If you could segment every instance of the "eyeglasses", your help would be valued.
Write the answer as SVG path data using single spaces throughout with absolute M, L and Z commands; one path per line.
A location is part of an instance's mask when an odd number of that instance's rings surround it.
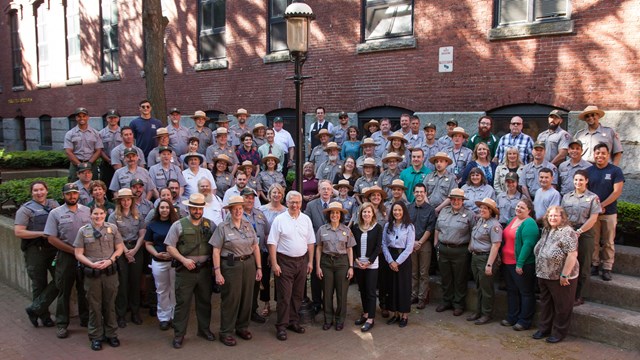
M 585 118 L 596 117 L 596 114 L 592 113 L 590 114 L 588 114 L 584 116 Z
M 512 122 L 512 123 L 509 124 L 513 125 L 520 126 L 524 123 L 517 123 Z
M 149 105 L 143 105 L 139 106 L 143 109 L 147 109 L 152 107 Z
M 489 122 L 480 122 L 480 125 L 489 126 L 492 124 Z

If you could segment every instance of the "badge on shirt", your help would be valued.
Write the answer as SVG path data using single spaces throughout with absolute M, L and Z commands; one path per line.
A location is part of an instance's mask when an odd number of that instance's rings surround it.
M 111 234 L 112 232 L 112 231 L 111 227 L 107 227 L 107 234 Z
M 500 232 L 500 228 L 499 226 L 495 226 L 493 229 L 495 233 L 499 233 Z
M 342 234 L 344 236 L 346 236 L 346 232 L 343 231 Z
M 585 202 L 590 202 L 591 200 L 591 198 L 585 198 Z
M 462 214 L 462 216 L 464 219 L 467 215 L 468 214 Z
M 484 224 L 483 227 L 486 228 L 488 227 L 488 224 Z M 464 216 L 464 215 L 463 214 L 463 216 Z

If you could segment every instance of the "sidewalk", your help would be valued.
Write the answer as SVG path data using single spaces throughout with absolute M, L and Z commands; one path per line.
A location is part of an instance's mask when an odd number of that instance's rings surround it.
M 72 319 L 69 338 L 61 340 L 55 337 L 55 328 L 34 328 L 29 322 L 24 310 L 29 300 L 12 288 L 0 282 L 0 325 L 0 355 L 4 360 L 19 359 L 74 359 L 78 358 L 105 359 L 175 359 L 179 358 L 256 359 L 302 359 L 306 360 L 335 358 L 350 359 L 367 359 L 390 358 L 394 360 L 435 358 L 454 359 L 605 359 L 640 359 L 640 352 L 625 351 L 606 345 L 572 337 L 553 345 L 531 338 L 534 330 L 517 332 L 499 325 L 499 319 L 483 326 L 477 326 L 465 321 L 468 312 L 459 317 L 452 316 L 452 312 L 435 313 L 435 304 L 429 304 L 425 310 L 414 310 L 409 318 L 409 326 L 403 329 L 385 324 L 384 319 L 378 316 L 378 321 L 370 333 L 361 333 L 353 323 L 359 313 L 359 304 L 357 286 L 350 286 L 347 322 L 344 330 L 340 332 L 333 330 L 325 331 L 321 330 L 322 318 L 320 314 L 315 325 L 307 326 L 307 333 L 302 335 L 289 332 L 289 341 L 282 342 L 275 339 L 274 313 L 265 325 L 252 323 L 250 329 L 255 337 L 250 341 L 238 340 L 238 346 L 228 348 L 218 341 L 211 343 L 195 336 L 195 319 L 193 315 L 183 349 L 176 350 L 171 347 L 172 331 L 161 332 L 158 328 L 156 319 L 143 312 L 144 324 L 139 326 L 129 323 L 126 328 L 118 331 L 122 346 L 115 349 L 105 344 L 102 351 L 96 352 L 90 350 L 85 327 L 80 329 L 77 318 Z M 213 294 L 213 316 L 211 329 L 218 337 L 220 295 Z

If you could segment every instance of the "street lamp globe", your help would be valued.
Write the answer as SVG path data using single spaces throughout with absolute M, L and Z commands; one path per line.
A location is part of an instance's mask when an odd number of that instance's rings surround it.
M 303 2 L 292 2 L 286 9 L 284 15 L 287 25 L 287 43 L 290 53 L 306 53 L 308 49 L 309 32 L 310 22 L 316 17 L 309 5 Z

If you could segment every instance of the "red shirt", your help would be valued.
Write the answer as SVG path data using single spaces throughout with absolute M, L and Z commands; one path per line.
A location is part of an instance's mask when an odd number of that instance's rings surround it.
M 515 248 L 515 240 L 517 228 L 512 226 L 514 221 L 516 218 L 515 216 L 512 221 L 507 225 L 503 231 L 504 244 L 502 248 L 502 263 L 506 265 L 516 265 Z

